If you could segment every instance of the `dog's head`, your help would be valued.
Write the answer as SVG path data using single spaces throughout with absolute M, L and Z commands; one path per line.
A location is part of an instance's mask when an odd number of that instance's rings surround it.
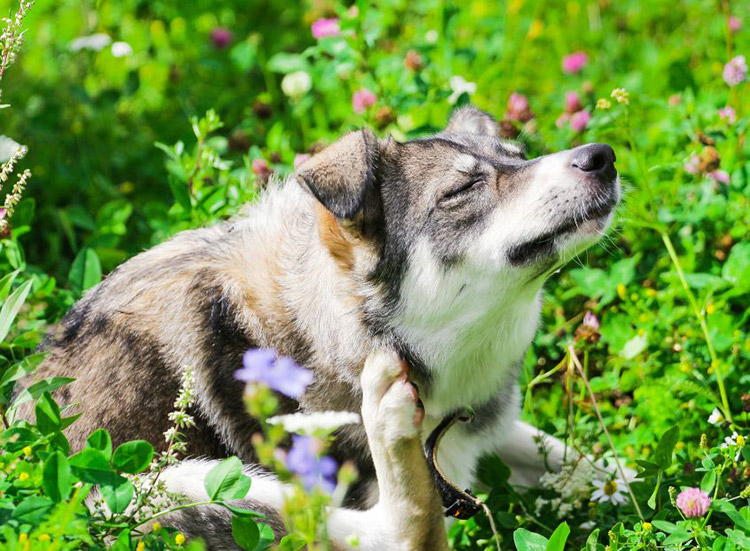
M 397 290 L 410 262 L 427 253 L 447 272 L 467 269 L 477 274 L 502 274 L 505 281 L 532 282 L 597 241 L 608 225 L 620 196 L 614 151 L 606 144 L 591 144 L 529 160 L 518 145 L 499 139 L 498 123 L 487 113 L 471 107 L 456 110 L 442 133 L 404 143 L 378 140 L 368 129 L 350 133 L 302 165 L 296 176 L 337 219 L 360 219 L 371 236 L 379 242 L 381 275 Z

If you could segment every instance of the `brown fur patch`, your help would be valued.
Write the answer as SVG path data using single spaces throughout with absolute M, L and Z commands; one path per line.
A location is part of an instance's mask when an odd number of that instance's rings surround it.
M 342 269 L 346 271 L 352 271 L 354 267 L 354 243 L 345 235 L 344 231 L 332 213 L 318 203 L 316 206 L 316 213 L 318 220 L 318 230 L 321 242 L 329 252 L 331 256 Z

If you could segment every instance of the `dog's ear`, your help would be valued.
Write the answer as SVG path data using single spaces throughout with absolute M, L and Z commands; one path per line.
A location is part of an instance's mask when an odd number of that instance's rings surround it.
M 353 218 L 363 207 L 366 198 L 375 181 L 375 169 L 379 148 L 378 138 L 369 130 L 365 129 L 347 134 L 302 164 L 296 172 L 298 182 L 309 189 L 318 200 L 336 217 L 346 219 Z
M 446 133 L 467 133 L 498 137 L 500 133 L 500 129 L 498 124 L 494 117 L 481 110 L 471 106 L 466 106 L 458 109 L 453 112 L 444 131 Z

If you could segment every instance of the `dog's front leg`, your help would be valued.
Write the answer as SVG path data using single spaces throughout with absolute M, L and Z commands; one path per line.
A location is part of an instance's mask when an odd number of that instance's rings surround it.
M 330 535 L 334 541 L 341 541 L 347 530 L 358 539 L 359 549 L 378 549 L 440 551 L 448 549 L 441 501 L 433 483 L 424 455 L 420 433 L 424 412 L 418 404 L 417 388 L 408 381 L 404 363 L 394 353 L 376 352 L 367 359 L 362 376 L 363 399 L 362 416 L 376 472 L 379 494 L 378 504 L 368 511 L 361 513 L 339 509 L 332 512 L 329 522 Z

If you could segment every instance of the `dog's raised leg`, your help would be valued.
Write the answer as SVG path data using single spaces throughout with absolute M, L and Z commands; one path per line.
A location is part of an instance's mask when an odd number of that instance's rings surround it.
M 405 363 L 392 353 L 376 351 L 367 358 L 361 379 L 363 391 L 362 416 L 376 472 L 379 494 L 378 505 L 365 513 L 380 526 L 380 537 L 386 536 L 390 541 L 381 541 L 379 549 L 439 551 L 448 550 L 442 504 L 427 466 L 420 435 L 424 411 L 418 404 L 417 388 L 408 381 Z M 333 530 L 340 527 L 339 521 L 350 512 L 340 509 L 332 513 L 328 526 Z M 360 541 L 360 548 L 370 549 L 370 542 Z

